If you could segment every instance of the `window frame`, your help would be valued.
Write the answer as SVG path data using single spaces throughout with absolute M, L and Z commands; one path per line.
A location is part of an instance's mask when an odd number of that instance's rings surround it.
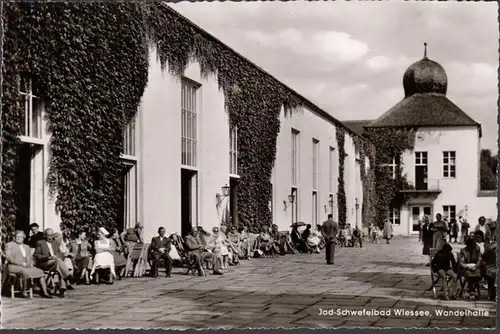
M 232 126 L 234 127 L 230 127 L 229 144 L 229 172 L 230 176 L 239 178 L 238 161 L 239 157 L 238 144 L 238 127 L 236 126 Z
M 457 216 L 456 205 L 443 205 L 443 220 L 446 219 L 447 219 L 448 222 L 451 222 L 452 218 L 456 220 Z M 453 212 L 453 216 L 452 214 Z
M 312 189 L 315 191 L 319 190 L 318 189 L 318 173 L 319 167 L 318 169 L 319 163 L 319 149 L 320 149 L 319 145 L 320 141 L 314 138 L 312 140 L 313 145 L 312 150 L 313 155 L 312 168 Z
M 185 169 L 198 170 L 198 166 L 199 158 L 198 154 L 199 142 L 199 125 L 198 127 L 200 106 L 199 105 L 199 91 L 202 85 L 184 76 L 181 79 L 181 160 L 181 167 Z
M 391 223 L 391 224 L 396 225 L 401 225 L 401 210 L 396 208 L 390 208 L 387 213 L 387 217 Z
M 456 151 L 443 151 L 443 178 L 450 179 L 455 179 L 456 177 Z
M 293 187 L 299 187 L 299 169 L 300 139 L 300 131 L 293 128 L 291 130 L 291 183 Z

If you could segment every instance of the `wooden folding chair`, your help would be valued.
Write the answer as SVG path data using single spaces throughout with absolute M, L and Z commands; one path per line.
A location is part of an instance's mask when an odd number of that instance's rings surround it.
M 171 239 L 173 240 L 173 244 L 176 248 L 181 258 L 180 264 L 181 266 L 187 268 L 187 270 L 185 274 L 187 275 L 191 272 L 193 276 L 195 276 L 198 270 L 197 269 L 194 262 L 191 258 L 188 251 L 185 249 L 184 244 L 184 239 L 180 236 L 176 234 L 172 234 Z
M 139 277 L 143 276 L 146 269 L 148 244 L 136 243 L 132 248 L 128 255 L 125 270 L 124 277 L 128 277 L 129 273 L 133 270 L 132 277 Z

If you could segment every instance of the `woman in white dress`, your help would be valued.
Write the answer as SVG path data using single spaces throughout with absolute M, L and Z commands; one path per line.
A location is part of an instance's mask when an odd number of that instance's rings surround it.
M 109 233 L 105 228 L 101 227 L 99 230 L 99 239 L 95 241 L 94 248 L 96 253 L 94 259 L 94 261 L 90 275 L 92 278 L 96 270 L 103 269 L 109 269 L 111 274 L 110 273 L 109 284 L 113 283 L 113 279 L 116 278 L 114 259 L 112 252 L 111 254 L 112 248 L 109 238 L 108 240 L 106 237 Z
M 217 259 L 221 262 L 221 269 L 227 269 L 229 264 L 229 252 L 228 248 L 226 244 L 226 238 L 224 234 L 220 232 L 218 227 L 214 227 L 212 231 L 213 233 L 208 239 L 206 248 L 216 255 Z
M 319 246 L 321 241 L 319 237 L 319 233 L 316 227 L 311 233 L 307 239 L 307 244 L 313 249 L 315 253 L 320 253 Z

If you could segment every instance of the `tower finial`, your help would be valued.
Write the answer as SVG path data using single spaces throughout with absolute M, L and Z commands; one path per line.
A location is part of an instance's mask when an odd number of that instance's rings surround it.
M 427 44 L 428 43 L 424 42 L 424 58 L 427 58 Z

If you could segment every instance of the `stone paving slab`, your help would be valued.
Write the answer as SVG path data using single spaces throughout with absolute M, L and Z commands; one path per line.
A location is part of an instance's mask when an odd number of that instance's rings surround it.
M 12 299 L 6 297 L 2 298 L 2 328 L 154 328 L 177 329 L 200 328 L 292 328 L 375 327 L 496 328 L 496 304 L 485 300 L 486 290 L 483 294 L 483 301 L 449 301 L 434 299 L 431 292 L 426 291 L 430 284 L 429 269 L 425 264 L 427 259 L 421 255 L 421 245 L 414 239 L 396 239 L 390 244 L 368 244 L 361 248 L 337 248 L 335 265 L 329 266 L 324 263 L 324 255 L 289 255 L 272 259 L 253 259 L 231 268 L 222 276 L 208 275 L 204 277 L 184 275 L 185 270 L 175 269 L 171 278 L 128 278 L 109 286 L 76 286 L 74 291 L 68 291 L 66 298 L 47 300 L 36 297 L 32 300 Z M 490 312 L 489 317 L 453 316 L 436 316 L 435 310 L 481 310 Z M 407 311 L 428 311 L 430 316 L 411 316 L 394 314 L 396 309 Z M 391 315 L 369 314 L 359 315 L 363 312 L 392 310 Z M 319 315 L 320 309 L 336 313 L 331 315 Z

